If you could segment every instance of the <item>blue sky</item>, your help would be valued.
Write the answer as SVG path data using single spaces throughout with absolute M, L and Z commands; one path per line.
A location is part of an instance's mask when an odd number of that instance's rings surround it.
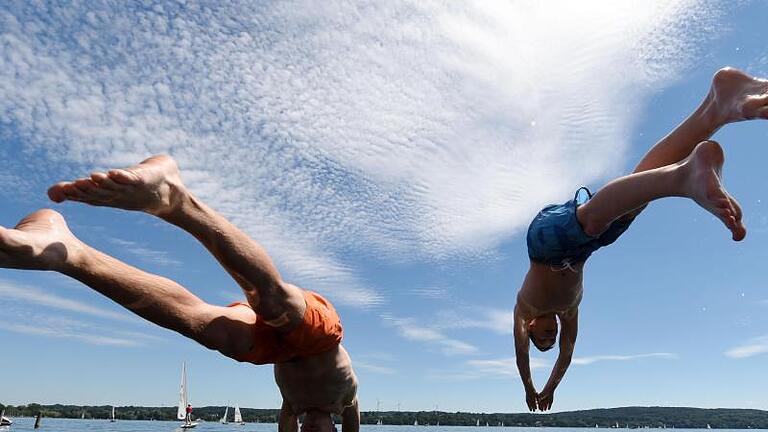
M 514 364 L 510 322 L 515 295 L 528 264 L 523 233 L 531 217 L 546 203 L 565 200 L 582 184 L 595 188 L 630 169 L 649 147 L 685 117 L 705 94 L 713 71 L 728 64 L 768 77 L 768 47 L 764 44 L 768 5 L 763 2 L 688 2 L 566 2 L 537 5 L 501 1 L 454 4 L 390 1 L 365 3 L 261 2 L 256 6 L 234 2 L 50 5 L 6 1 L 0 10 L 0 172 L 1 226 L 12 226 L 26 214 L 45 205 L 48 185 L 102 168 L 132 164 L 154 153 L 169 153 L 179 161 L 184 180 L 193 191 L 267 247 L 286 280 L 328 296 L 342 313 L 346 345 L 357 368 L 362 409 L 428 409 L 509 412 L 524 411 L 524 397 Z M 768 123 L 734 124 L 716 134 L 727 153 L 724 181 L 743 206 L 749 236 L 735 245 L 721 225 L 688 201 L 668 199 L 654 204 L 615 245 L 594 255 L 588 267 L 575 362 L 555 395 L 555 410 L 634 405 L 767 408 L 765 363 L 767 348 L 765 270 L 768 207 L 764 169 Z M 175 404 L 181 361 L 188 361 L 191 402 L 196 405 L 235 403 L 251 407 L 278 407 L 280 402 L 270 367 L 239 364 L 140 320 L 80 284 L 57 275 L 3 270 L 0 274 L 1 403 Z M 238 287 L 191 236 L 148 216 L 68 203 L 56 206 L 82 240 L 135 266 L 176 280 L 207 301 L 222 305 L 240 298 Z M 534 382 L 543 385 L 556 353 L 534 355 Z

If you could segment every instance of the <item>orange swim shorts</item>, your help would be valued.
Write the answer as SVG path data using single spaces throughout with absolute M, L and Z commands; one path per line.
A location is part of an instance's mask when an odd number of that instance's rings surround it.
M 339 316 L 330 302 L 318 294 L 307 290 L 301 290 L 307 304 L 302 323 L 296 328 L 287 333 L 281 333 L 276 328 L 269 325 L 258 315 L 253 335 L 253 344 L 250 352 L 232 357 L 236 360 L 256 364 L 269 364 L 285 362 L 295 359 L 319 354 L 333 349 L 341 342 L 343 335 L 343 330 Z M 251 307 L 246 303 L 237 302 L 230 305 L 230 307 L 239 306 Z

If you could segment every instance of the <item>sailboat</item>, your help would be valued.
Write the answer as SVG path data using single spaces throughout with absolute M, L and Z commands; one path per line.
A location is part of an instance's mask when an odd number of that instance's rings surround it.
M 85 411 L 83 410 L 81 414 L 81 419 L 85 419 Z
M 227 417 L 228 419 L 228 405 L 225 409 L 225 412 L 220 421 L 221 424 L 228 424 Z
M 239 425 L 245 425 L 245 422 L 243 421 L 239 406 L 236 403 L 235 407 L 234 416 L 234 422 Z
M 193 422 L 191 418 L 187 418 L 186 409 L 188 402 L 187 380 L 186 373 L 186 364 L 187 363 L 183 362 L 179 398 L 179 403 L 177 413 L 177 420 L 184 420 L 184 422 L 180 427 L 183 429 L 195 428 L 198 424 L 197 422 Z
M 382 426 L 381 425 L 383 424 L 381 419 L 378 419 L 376 425 Z
M 5 411 L 4 409 L 1 413 L 0 411 L 0 426 L 11 426 L 13 423 L 13 421 L 6 417 L 5 416 Z
M 478 419 L 476 419 L 476 426 L 479 427 L 480 425 L 480 420 Z
M 415 423 L 412 425 L 417 426 L 419 425 L 417 418 L 414 422 Z
M 115 412 L 115 408 L 116 407 L 112 406 L 111 416 L 110 418 L 110 422 L 116 422 Z

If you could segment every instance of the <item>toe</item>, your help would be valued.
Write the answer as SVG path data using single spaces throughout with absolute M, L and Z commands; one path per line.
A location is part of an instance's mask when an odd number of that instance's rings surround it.
M 114 181 L 105 173 L 100 172 L 96 172 L 91 174 L 91 180 L 97 185 L 101 188 L 111 191 L 122 192 L 126 189 L 125 185 L 119 184 Z
M 81 178 L 74 181 L 74 186 L 81 191 L 85 193 L 89 193 L 99 187 L 92 180 L 85 178 Z
M 734 240 L 739 241 L 743 240 L 746 237 L 747 231 L 746 227 L 741 223 L 739 223 L 737 228 L 737 232 L 735 236 L 734 235 Z
M 123 169 L 113 169 L 108 172 L 108 177 L 115 182 L 119 184 L 129 185 L 138 183 L 140 178 L 133 173 Z
M 64 191 L 64 186 L 69 182 L 59 182 L 48 189 L 47 193 L 49 198 L 56 203 L 60 203 L 67 199 L 67 197 Z

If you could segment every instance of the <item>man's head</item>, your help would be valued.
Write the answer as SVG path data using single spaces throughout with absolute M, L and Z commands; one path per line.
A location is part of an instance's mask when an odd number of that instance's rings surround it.
M 301 425 L 301 432 L 333 432 L 334 428 L 334 424 L 330 413 L 326 411 L 315 410 L 314 409 L 306 411 L 303 423 Z
M 543 352 L 552 348 L 555 344 L 558 332 L 558 325 L 556 315 L 552 313 L 550 314 L 540 315 L 530 321 L 528 327 L 528 334 L 531 341 L 536 348 Z

